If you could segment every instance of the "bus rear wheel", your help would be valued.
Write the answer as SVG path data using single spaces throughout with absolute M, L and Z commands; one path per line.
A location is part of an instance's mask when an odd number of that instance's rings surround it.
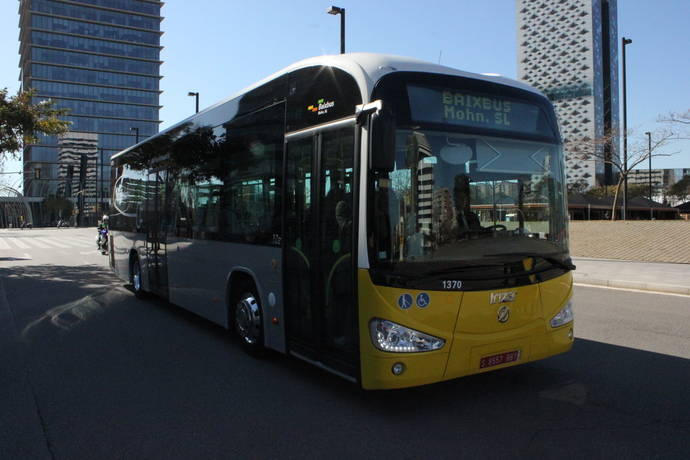
M 235 331 L 239 337 L 245 350 L 251 353 L 255 353 L 263 350 L 263 327 L 261 307 L 257 297 L 252 291 L 241 291 L 244 293 L 237 297 L 234 304 L 233 317 L 233 326 Z
M 133 257 L 130 263 L 130 282 L 132 289 L 134 293 L 137 298 L 141 299 L 145 297 L 145 292 L 143 289 L 141 269 L 140 263 L 138 257 Z

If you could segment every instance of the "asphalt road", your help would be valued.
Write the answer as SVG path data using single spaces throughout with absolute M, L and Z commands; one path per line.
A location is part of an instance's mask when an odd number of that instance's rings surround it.
M 108 459 L 113 458 L 525 458 L 688 458 L 690 447 L 690 298 L 586 287 L 576 287 L 576 342 L 572 352 L 543 361 L 424 387 L 393 391 L 363 392 L 347 382 L 293 358 L 273 354 L 261 360 L 247 356 L 221 328 L 160 300 L 138 300 L 108 271 L 106 258 L 95 251 L 95 230 L 33 230 L 0 233 L 0 458 Z

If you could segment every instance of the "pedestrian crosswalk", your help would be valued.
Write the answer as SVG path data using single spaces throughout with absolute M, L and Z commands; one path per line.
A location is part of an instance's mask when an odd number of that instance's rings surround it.
M 67 237 L 61 236 L 50 237 L 46 236 L 37 237 L 33 236 L 0 236 L 0 252 L 5 252 L 18 249 L 60 249 L 83 248 L 91 248 L 96 249 L 96 244 L 95 237 L 93 238 L 74 236 Z

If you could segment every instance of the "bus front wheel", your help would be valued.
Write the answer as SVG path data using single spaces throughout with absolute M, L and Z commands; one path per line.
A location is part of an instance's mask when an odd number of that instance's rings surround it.
M 261 307 L 257 297 L 252 291 L 241 291 L 244 293 L 237 297 L 236 303 L 235 301 L 233 318 L 234 322 L 234 328 L 246 350 L 251 353 L 259 351 L 263 349 L 263 328 Z

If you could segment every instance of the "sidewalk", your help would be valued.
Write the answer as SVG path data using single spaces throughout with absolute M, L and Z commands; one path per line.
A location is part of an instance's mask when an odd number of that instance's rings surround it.
M 681 294 L 690 296 L 690 264 L 641 262 L 609 259 L 579 258 L 573 258 L 573 263 L 578 267 L 573 273 L 575 283 L 642 290 L 649 291 Z

